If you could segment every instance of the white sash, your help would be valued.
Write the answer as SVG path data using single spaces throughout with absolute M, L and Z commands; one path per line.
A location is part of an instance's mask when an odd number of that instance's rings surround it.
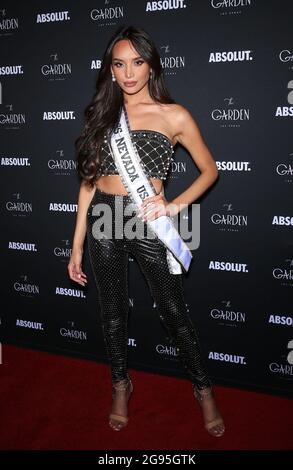
M 135 146 L 132 142 L 129 130 L 129 126 L 126 111 L 122 105 L 120 116 L 119 124 L 111 135 L 110 150 L 122 181 L 126 189 L 134 204 L 139 208 L 143 200 L 157 194 L 151 182 L 147 177 L 141 164 L 140 157 Z M 187 273 L 193 256 L 185 242 L 181 238 L 170 217 L 163 215 L 153 220 L 146 221 L 149 227 L 155 232 L 158 237 L 167 247 L 167 262 L 170 274 L 182 274 L 181 265 Z

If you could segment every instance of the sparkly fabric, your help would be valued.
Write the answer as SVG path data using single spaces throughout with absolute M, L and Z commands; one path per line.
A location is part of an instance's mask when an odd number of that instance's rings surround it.
M 127 350 L 128 338 L 127 329 L 129 305 L 128 288 L 128 258 L 129 254 L 136 259 L 147 282 L 152 296 L 156 304 L 160 319 L 167 332 L 167 338 L 172 345 L 176 347 L 180 358 L 193 385 L 199 390 L 211 386 L 205 367 L 202 361 L 198 338 L 193 324 L 190 318 L 185 304 L 182 281 L 182 275 L 170 274 L 166 258 L 166 247 L 156 235 L 154 239 L 147 235 L 147 224 L 136 216 L 135 212 L 124 213 L 126 206 L 132 202 L 129 196 L 109 194 L 97 188 L 87 211 L 87 240 L 90 260 L 96 284 L 100 304 L 101 322 L 107 353 L 111 368 L 112 384 L 129 379 L 127 368 Z M 104 213 L 99 204 L 107 204 L 111 209 L 110 229 L 112 230 L 112 239 L 109 235 L 109 223 L 97 239 L 97 233 L 93 234 L 93 226 Z M 135 223 L 141 236 L 130 239 L 124 233 L 125 225 L 131 218 Z
M 171 161 L 172 155 L 174 152 L 171 141 L 163 134 L 157 131 L 143 130 L 137 131 L 130 131 L 134 143 L 141 160 L 142 165 L 148 177 L 153 177 L 165 180 L 167 177 Z M 107 138 L 105 138 L 101 150 L 101 171 L 100 175 L 112 175 L 119 174 L 115 163 L 111 155 Z

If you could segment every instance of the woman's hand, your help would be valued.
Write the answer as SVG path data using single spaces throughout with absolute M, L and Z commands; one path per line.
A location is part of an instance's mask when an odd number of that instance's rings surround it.
M 149 220 L 153 220 L 161 216 L 165 215 L 169 216 L 171 215 L 170 206 L 169 202 L 165 198 L 162 193 L 158 193 L 160 194 L 150 197 L 146 198 L 142 203 L 138 215 L 143 221 Z
M 71 256 L 68 266 L 68 271 L 70 279 L 84 286 L 87 281 L 86 275 L 82 271 L 81 267 L 83 252 L 82 250 L 73 250 Z

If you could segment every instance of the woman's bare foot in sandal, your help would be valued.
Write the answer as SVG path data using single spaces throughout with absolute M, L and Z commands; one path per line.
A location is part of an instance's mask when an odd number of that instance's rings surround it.
M 225 426 L 222 418 L 216 405 L 211 388 L 207 388 L 199 390 L 194 386 L 194 393 L 201 407 L 206 430 L 210 433 L 209 434 L 215 437 L 220 437 L 224 435 L 225 430 Z
M 109 424 L 112 429 L 119 431 L 127 425 L 129 418 L 127 417 L 128 409 L 128 402 L 130 397 L 133 390 L 133 386 L 130 379 L 127 381 L 123 381 L 116 383 L 112 385 L 112 408 L 111 413 L 109 416 Z

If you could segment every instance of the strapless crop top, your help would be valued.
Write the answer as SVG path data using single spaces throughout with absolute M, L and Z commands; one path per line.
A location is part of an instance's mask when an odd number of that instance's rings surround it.
M 172 143 L 168 137 L 158 131 L 146 130 L 131 130 L 130 132 L 134 143 L 141 160 L 142 165 L 148 177 L 160 178 L 165 180 L 167 177 L 171 161 L 172 155 L 174 152 Z M 115 162 L 112 157 L 106 135 L 105 138 L 101 148 L 101 162 L 99 175 L 119 175 Z

